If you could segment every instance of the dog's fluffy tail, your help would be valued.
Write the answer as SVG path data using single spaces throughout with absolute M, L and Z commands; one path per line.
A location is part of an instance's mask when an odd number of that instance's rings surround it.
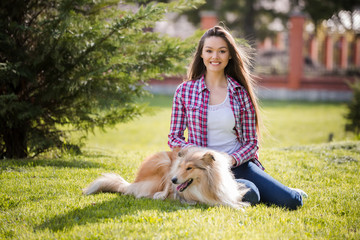
M 131 185 L 119 175 L 117 174 L 107 173 L 98 178 L 90 184 L 87 188 L 83 189 L 83 195 L 87 195 L 103 192 L 126 193 L 127 188 Z

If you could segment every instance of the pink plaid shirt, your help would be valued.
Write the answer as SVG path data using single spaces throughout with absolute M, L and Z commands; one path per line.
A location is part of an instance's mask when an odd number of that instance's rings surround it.
M 170 131 L 168 138 L 168 145 L 172 148 L 181 146 L 181 148 L 193 145 L 203 147 L 207 147 L 207 122 L 209 98 L 209 91 L 206 86 L 204 76 L 197 80 L 187 81 L 179 85 L 174 95 L 171 120 Z M 235 131 L 241 146 L 237 151 L 231 154 L 237 163 L 234 167 L 238 166 L 250 160 L 257 164 L 260 168 L 265 170 L 258 160 L 258 143 L 256 127 L 255 111 L 246 89 L 228 75 L 227 77 L 228 83 L 228 90 L 231 107 L 235 117 Z M 188 138 L 186 142 L 184 132 L 187 127 L 188 133 Z

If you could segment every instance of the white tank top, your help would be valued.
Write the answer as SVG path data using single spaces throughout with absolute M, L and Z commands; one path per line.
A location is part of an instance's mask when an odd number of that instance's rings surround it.
M 240 144 L 237 138 L 236 133 L 234 129 L 235 125 L 235 120 L 233 112 L 231 108 L 230 100 L 228 94 L 227 95 L 223 103 L 216 105 L 209 105 L 208 112 L 208 147 L 212 149 L 224 152 L 231 154 L 236 151 L 240 148 Z

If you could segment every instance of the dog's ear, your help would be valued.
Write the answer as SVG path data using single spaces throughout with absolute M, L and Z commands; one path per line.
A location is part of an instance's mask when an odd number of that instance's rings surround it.
M 182 150 L 178 151 L 178 155 L 177 153 L 178 157 L 183 157 L 185 154 L 186 150 L 184 149 L 183 148 Z
M 168 152 L 169 157 L 172 161 L 176 159 L 178 156 L 178 152 L 182 149 L 179 147 L 174 147 L 171 152 Z
M 176 155 L 181 151 L 181 147 L 174 147 L 172 150 L 172 152 Z
M 204 154 L 202 158 L 204 162 L 208 165 L 212 165 L 215 160 L 215 158 L 211 152 L 208 152 Z
M 179 147 L 178 155 L 179 157 L 183 157 L 188 151 L 191 147 L 187 147 L 180 149 Z

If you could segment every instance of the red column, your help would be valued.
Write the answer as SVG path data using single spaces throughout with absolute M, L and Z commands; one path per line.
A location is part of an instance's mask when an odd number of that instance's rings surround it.
M 333 70 L 333 40 L 331 36 L 329 34 L 327 37 L 326 35 L 324 46 L 324 60 L 325 68 L 328 70 Z
M 291 16 L 290 21 L 289 44 L 289 55 L 288 78 L 288 86 L 292 89 L 296 89 L 300 88 L 300 84 L 303 73 L 303 66 L 304 62 L 303 57 L 303 47 L 304 43 L 303 36 L 303 29 L 305 20 L 305 16 L 301 14 Z
M 211 28 L 217 25 L 218 24 L 218 20 L 215 12 L 213 11 L 203 11 L 200 13 L 201 17 L 201 29 L 206 30 Z
M 354 48 L 354 66 L 356 67 L 360 67 L 360 39 L 359 37 L 355 39 Z
M 341 36 L 339 40 L 340 45 L 339 64 L 340 68 L 342 69 L 346 69 L 348 66 L 348 45 L 346 37 L 342 36 Z

